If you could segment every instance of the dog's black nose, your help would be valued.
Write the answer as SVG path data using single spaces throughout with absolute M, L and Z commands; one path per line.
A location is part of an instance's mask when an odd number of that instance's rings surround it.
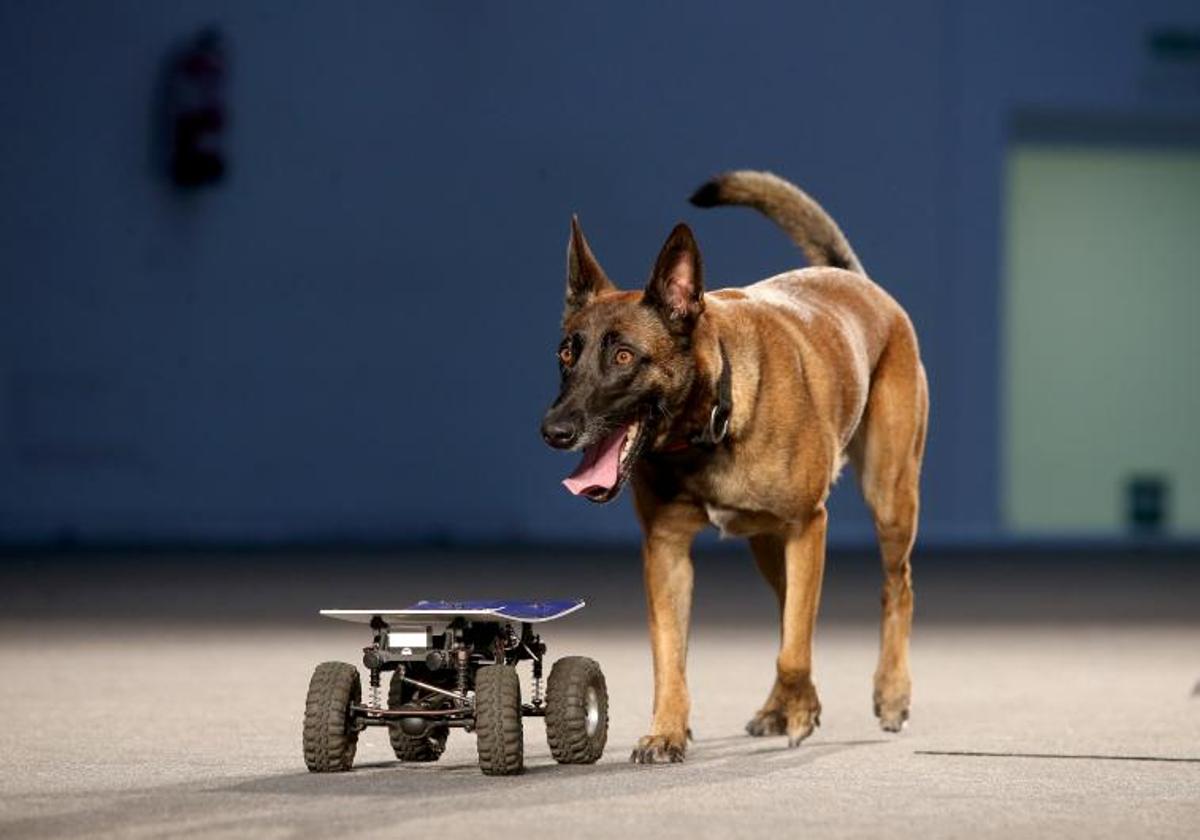
M 576 424 L 568 420 L 546 418 L 542 424 L 542 435 L 547 444 L 558 449 L 567 449 L 574 445 L 579 434 Z

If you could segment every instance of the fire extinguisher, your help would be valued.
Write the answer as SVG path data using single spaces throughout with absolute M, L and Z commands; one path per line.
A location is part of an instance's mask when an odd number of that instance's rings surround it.
M 191 188 L 221 182 L 228 169 L 225 151 L 225 135 L 228 124 L 226 89 L 228 69 L 226 51 L 221 33 L 215 27 L 201 31 L 169 61 L 166 95 L 169 177 L 178 187 Z

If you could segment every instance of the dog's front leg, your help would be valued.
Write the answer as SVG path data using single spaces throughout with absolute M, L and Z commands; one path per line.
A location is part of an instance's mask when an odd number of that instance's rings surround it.
M 781 646 L 777 661 L 777 677 L 766 702 L 746 726 L 747 733 L 756 736 L 788 734 L 790 746 L 795 746 L 810 735 L 819 722 L 820 704 L 811 675 L 813 634 L 823 574 L 827 514 L 822 507 L 805 522 L 786 535 L 759 535 L 750 542 L 761 572 L 775 591 L 780 603 Z
M 659 527 L 648 529 L 643 546 L 644 572 L 655 681 L 653 716 L 650 734 L 641 738 L 630 757 L 636 763 L 678 762 L 683 760 L 686 749 L 690 703 L 686 681 L 687 641 L 693 582 L 693 571 L 690 550 L 696 529 Z

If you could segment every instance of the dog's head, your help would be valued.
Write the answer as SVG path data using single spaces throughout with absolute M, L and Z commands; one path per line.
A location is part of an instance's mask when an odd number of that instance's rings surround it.
M 591 251 L 577 221 L 573 217 L 568 248 L 566 301 L 562 340 L 558 348 L 561 383 L 559 395 L 542 420 L 542 436 L 549 445 L 557 449 L 585 451 L 582 463 L 564 483 L 571 492 L 602 503 L 615 499 L 639 457 L 656 442 L 687 399 L 696 376 L 690 337 L 704 309 L 702 265 L 699 250 L 690 228 L 683 224 L 676 226 L 663 245 L 644 291 L 623 293 L 612 284 Z

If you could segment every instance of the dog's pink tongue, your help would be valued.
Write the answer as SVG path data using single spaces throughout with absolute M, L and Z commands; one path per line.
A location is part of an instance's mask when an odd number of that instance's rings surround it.
M 573 473 L 561 482 L 572 494 L 579 495 L 592 490 L 611 490 L 618 482 L 620 452 L 628 431 L 628 427 L 623 427 L 593 446 L 585 448 L 583 460 Z

